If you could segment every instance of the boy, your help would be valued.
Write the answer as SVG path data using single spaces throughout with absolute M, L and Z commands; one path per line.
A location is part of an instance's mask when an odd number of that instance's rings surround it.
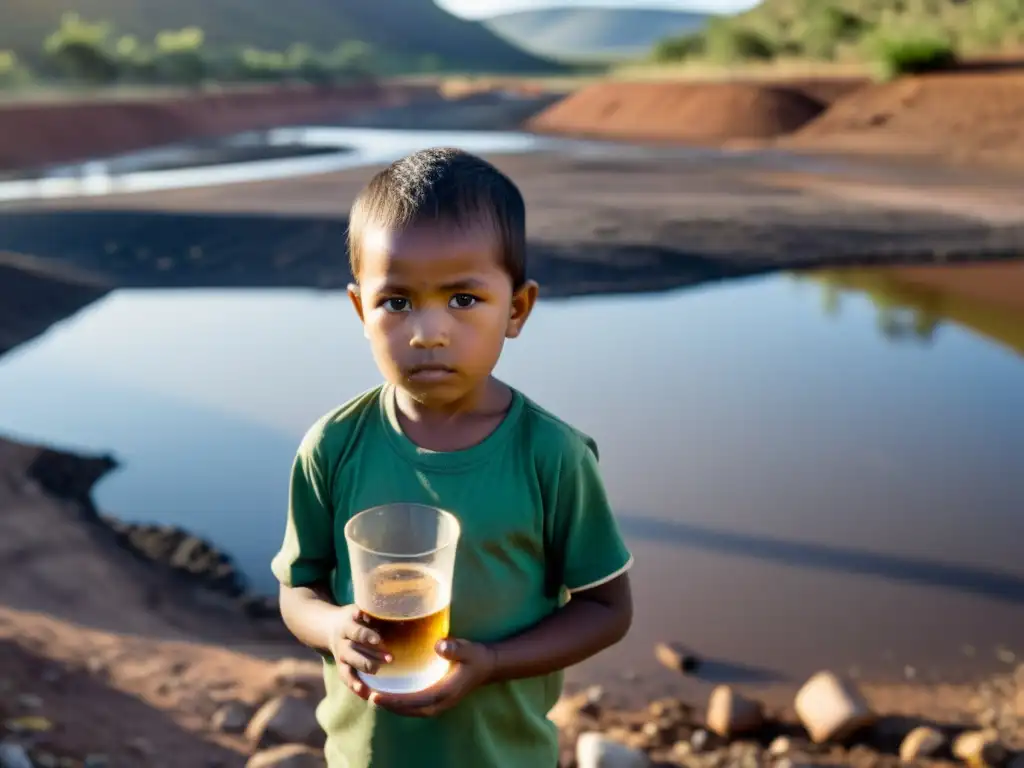
M 537 284 L 525 278 L 525 213 L 523 199 L 513 183 L 484 160 L 457 150 L 434 148 L 400 160 L 375 176 L 353 205 L 348 229 L 353 282 L 348 291 L 385 382 L 323 416 L 305 435 L 294 462 L 284 543 L 271 568 L 281 583 L 280 613 L 295 637 L 324 656 L 327 694 L 317 717 L 327 735 L 325 752 L 330 768 L 556 768 L 558 761 L 557 730 L 546 715 L 560 695 L 564 669 L 620 641 L 631 625 L 632 605 L 626 572 L 633 560 L 621 539 L 600 478 L 594 442 L 491 375 L 506 339 L 519 336 L 537 298 Z M 448 676 L 427 691 L 400 696 L 368 690 L 357 673 L 373 673 L 390 658 L 353 603 L 343 526 L 358 511 L 390 502 L 421 502 L 445 509 L 459 517 L 461 529 L 452 588 L 450 638 L 439 642 L 437 652 L 452 662 Z

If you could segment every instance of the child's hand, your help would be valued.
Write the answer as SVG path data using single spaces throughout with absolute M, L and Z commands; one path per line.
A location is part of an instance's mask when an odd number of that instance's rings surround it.
M 357 671 L 375 675 L 382 663 L 389 663 L 392 657 L 380 644 L 380 636 L 366 625 L 366 616 L 354 605 L 348 605 L 340 608 L 331 630 L 331 639 L 330 650 L 335 659 L 341 677 L 351 690 L 365 700 L 369 698 L 372 690 L 358 678 Z
M 485 645 L 464 640 L 448 638 L 437 643 L 437 653 L 452 662 L 449 672 L 443 679 L 429 689 L 413 694 L 390 694 L 373 691 L 371 700 L 374 704 L 397 714 L 414 717 L 431 717 L 451 708 L 472 691 L 489 681 L 495 669 L 496 661 L 493 650 Z

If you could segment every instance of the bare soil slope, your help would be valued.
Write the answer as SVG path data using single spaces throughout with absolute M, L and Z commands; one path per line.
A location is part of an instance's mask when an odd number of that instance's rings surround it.
M 860 89 L 838 100 L 822 115 L 779 142 L 780 146 L 802 150 L 849 151 L 940 155 L 957 160 L 1024 163 L 1024 72 L 1012 69 L 1000 72 L 958 72 L 908 78 Z
M 826 103 L 796 88 L 746 83 L 625 83 L 605 82 L 590 86 L 570 95 L 530 121 L 529 127 L 540 132 L 610 138 L 669 141 L 687 143 L 718 143 L 736 139 L 766 139 L 794 131 L 824 111 Z

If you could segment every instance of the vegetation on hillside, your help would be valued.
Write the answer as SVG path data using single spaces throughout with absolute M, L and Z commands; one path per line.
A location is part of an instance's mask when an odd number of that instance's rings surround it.
M 428 0 L 291 0 L 285 6 L 269 0 L 219 0 L 213 3 L 188 0 L 7 0 L 0 3 L 0 83 L 23 82 L 28 71 L 38 80 L 145 83 L 266 80 L 302 73 L 303 79 L 322 79 L 335 72 L 346 76 L 354 69 L 386 75 L 422 72 L 551 73 L 560 67 L 515 47 L 480 24 L 452 16 Z
M 705 60 L 726 64 L 755 60 L 804 59 L 823 61 L 859 61 L 873 64 L 882 79 L 908 72 L 926 71 L 948 66 L 960 57 L 1014 50 L 1024 46 L 1024 3 L 1017 0 L 795 0 L 766 0 L 750 11 L 727 18 L 715 18 L 700 32 L 664 39 L 655 46 L 652 57 L 661 62 Z
M 59 28 L 46 37 L 41 46 L 42 55 L 31 69 L 13 50 L 0 50 L 0 87 L 16 87 L 37 81 L 93 86 L 120 84 L 198 86 L 210 81 L 221 83 L 251 83 L 292 81 L 322 84 L 369 76 L 387 67 L 372 45 L 360 40 L 343 40 L 331 51 L 318 51 L 305 44 L 294 44 L 282 52 L 248 47 L 218 50 L 206 44 L 204 32 L 196 27 L 160 31 L 149 42 L 130 35 L 116 35 L 110 23 L 85 21 L 75 14 L 65 14 Z M 425 55 L 418 61 L 418 71 L 437 71 L 441 64 L 435 56 Z

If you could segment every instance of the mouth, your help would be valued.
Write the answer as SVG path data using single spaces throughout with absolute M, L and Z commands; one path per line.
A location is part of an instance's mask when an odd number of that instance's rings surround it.
M 456 370 L 452 367 L 441 364 L 433 363 L 428 363 L 410 367 L 407 372 L 408 378 L 415 381 L 422 381 L 424 382 L 444 380 L 456 374 Z

